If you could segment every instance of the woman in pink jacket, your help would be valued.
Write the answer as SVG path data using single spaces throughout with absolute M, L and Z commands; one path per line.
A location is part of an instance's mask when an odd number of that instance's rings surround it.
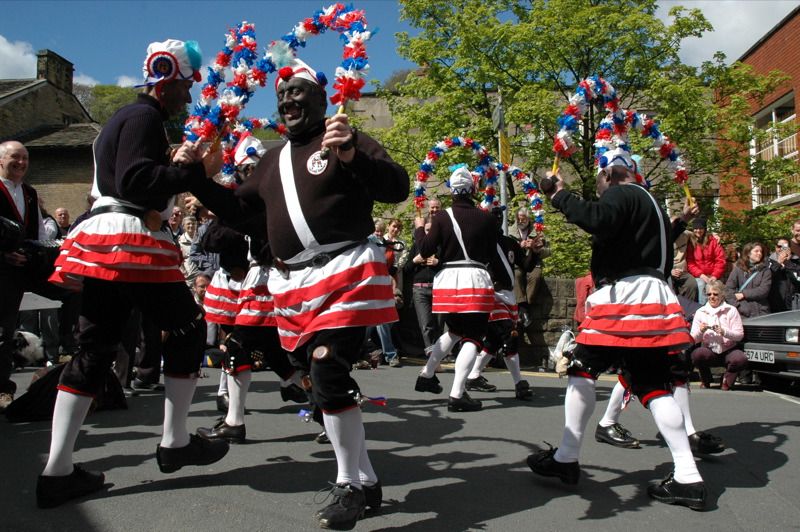
M 691 331 L 694 341 L 700 344 L 691 353 L 692 362 L 700 373 L 701 387 L 710 388 L 711 377 L 710 366 L 724 366 L 726 370 L 721 383 L 721 390 L 726 391 L 733 387 L 737 373 L 747 366 L 747 356 L 737 347 L 744 334 L 742 322 L 738 310 L 724 301 L 725 286 L 720 280 L 714 280 L 706 285 L 706 295 L 709 301 L 695 313 Z

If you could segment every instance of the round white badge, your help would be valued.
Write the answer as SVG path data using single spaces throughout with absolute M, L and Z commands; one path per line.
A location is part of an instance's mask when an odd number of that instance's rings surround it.
M 319 175 L 324 172 L 328 164 L 328 160 L 321 157 L 321 151 L 316 151 L 307 161 L 307 170 L 310 174 L 315 175 Z

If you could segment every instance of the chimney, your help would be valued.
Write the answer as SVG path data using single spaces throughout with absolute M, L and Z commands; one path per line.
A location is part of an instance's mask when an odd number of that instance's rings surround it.
M 54 52 L 48 49 L 44 49 L 37 52 L 37 79 L 45 79 L 60 89 L 71 94 L 73 89 L 73 64 Z

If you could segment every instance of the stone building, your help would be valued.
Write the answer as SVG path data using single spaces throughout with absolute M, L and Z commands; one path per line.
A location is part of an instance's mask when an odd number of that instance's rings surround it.
M 86 209 L 85 198 L 91 188 L 93 172 L 92 143 L 101 129 L 73 93 L 73 64 L 52 51 L 47 49 L 37 52 L 37 70 L 35 79 L 0 80 L 0 141 L 18 140 L 27 146 L 30 156 L 30 167 L 27 179 L 38 191 L 45 202 L 45 206 L 51 213 L 58 207 L 67 207 L 73 219 Z

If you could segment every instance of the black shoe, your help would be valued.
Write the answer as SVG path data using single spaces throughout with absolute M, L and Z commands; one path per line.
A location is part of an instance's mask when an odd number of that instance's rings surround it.
M 363 517 L 366 507 L 366 502 L 364 490 L 356 488 L 349 484 L 337 484 L 333 486 L 332 493 L 334 498 L 332 503 L 316 513 L 321 528 L 341 530 L 349 530 L 353 528 L 359 518 Z
M 621 448 L 636 449 L 640 448 L 640 442 L 631 435 L 631 433 L 620 424 L 617 423 L 608 427 L 604 427 L 600 425 L 596 427 L 595 438 L 597 442 L 603 442 Z
M 308 402 L 308 397 L 305 391 L 299 386 L 293 383 L 286 387 L 281 387 L 280 390 L 281 399 L 285 402 L 292 401 L 296 403 L 303 404 Z
M 580 467 L 578 462 L 566 463 L 559 462 L 554 459 L 554 455 L 558 448 L 551 447 L 547 450 L 543 450 L 529 456 L 526 461 L 530 469 L 535 473 L 544 476 L 560 478 L 563 483 L 573 485 L 577 484 L 580 476 Z
M 486 378 L 482 376 L 480 376 L 474 379 L 466 379 L 466 390 L 470 391 L 493 392 L 497 390 L 496 386 L 490 384 Z
M 208 440 L 192 434 L 188 445 L 180 448 L 165 448 L 158 444 L 156 455 L 158 465 L 161 473 L 170 473 L 178 470 L 187 465 L 208 465 L 217 462 L 225 456 L 230 448 L 227 441 L 220 439 Z
M 668 504 L 679 505 L 685 506 L 693 510 L 700 511 L 705 510 L 706 506 L 707 491 L 703 482 L 699 482 L 686 484 L 682 484 L 675 481 L 672 472 L 662 482 L 656 485 L 650 485 L 647 490 L 648 495 L 655 500 Z
M 461 398 L 457 398 L 449 397 L 448 404 L 448 411 L 455 412 L 465 412 L 478 411 L 482 409 L 482 405 L 481 401 L 472 399 L 465 391 Z
M 217 395 L 216 402 L 216 406 L 218 411 L 222 413 L 227 414 L 229 406 L 229 397 L 227 393 L 223 395 Z
M 688 437 L 691 449 L 693 454 L 717 454 L 723 452 L 726 448 L 723 442 L 720 438 L 704 432 L 696 432 Z
M 365 505 L 372 510 L 377 510 L 380 508 L 382 501 L 382 486 L 379 479 L 374 485 L 370 486 L 362 485 L 365 496 Z
M 159 383 L 150 383 L 142 380 L 137 377 L 132 380 L 131 385 L 131 389 L 138 391 L 160 391 L 164 390 L 164 386 Z
M 515 386 L 515 397 L 520 400 L 528 401 L 533 397 L 533 392 L 529 384 L 526 380 L 520 380 Z
M 223 418 L 213 428 L 197 428 L 197 435 L 207 440 L 215 440 L 222 439 L 230 443 L 234 443 L 239 444 L 244 443 L 246 436 L 246 429 L 244 424 L 236 426 L 228 425 Z
M 420 375 L 417 379 L 415 386 L 415 391 L 424 392 L 430 392 L 436 394 L 440 394 L 443 390 L 442 386 L 439 384 L 439 380 L 435 375 L 429 378 L 426 378 Z
M 330 440 L 325 430 L 323 430 L 316 436 L 314 440 L 318 443 L 321 444 L 326 444 L 330 443 Z
M 44 509 L 58 506 L 66 502 L 94 492 L 103 488 L 105 479 L 104 474 L 87 471 L 76 464 L 72 473 L 64 476 L 49 476 L 39 475 L 36 490 L 37 506 Z

